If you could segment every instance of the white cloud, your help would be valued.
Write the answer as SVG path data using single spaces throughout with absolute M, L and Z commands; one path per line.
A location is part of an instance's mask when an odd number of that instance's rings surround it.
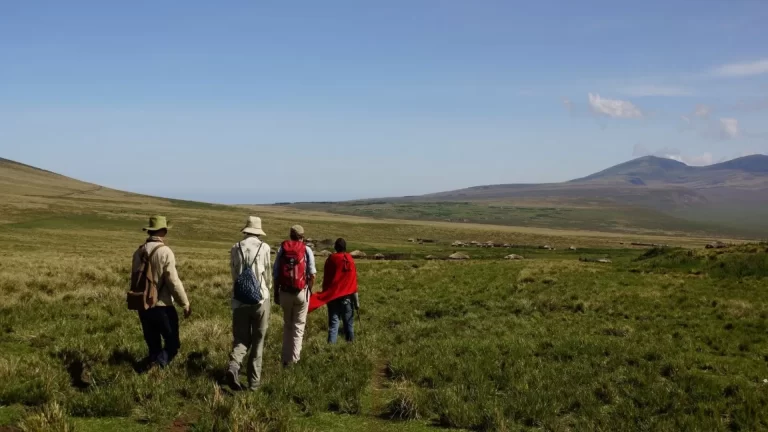
M 685 96 L 689 96 L 694 93 L 688 89 L 680 87 L 672 86 L 642 85 L 638 85 L 634 86 L 625 87 L 619 90 L 623 94 L 633 97 L 648 97 L 659 96 L 666 97 Z
M 741 133 L 738 120 L 733 118 L 719 118 L 719 129 L 720 138 L 724 140 L 732 139 L 740 137 Z
M 736 63 L 722 65 L 712 70 L 711 74 L 720 77 L 744 77 L 757 75 L 768 74 L 768 59 L 763 59 L 752 62 Z
M 696 106 L 695 111 L 694 113 L 696 117 L 707 117 L 711 114 L 712 110 L 711 106 L 700 104 Z
M 701 137 L 710 139 L 721 140 L 729 140 L 747 137 L 752 137 L 753 135 L 742 130 L 738 119 L 734 118 L 713 118 L 711 114 L 715 111 L 710 105 L 698 104 L 691 114 L 686 114 L 681 116 L 681 130 L 696 131 Z
M 595 94 L 589 93 L 588 96 L 590 107 L 593 113 L 614 118 L 641 118 L 644 116 L 641 110 L 629 101 L 618 100 L 601 98 L 599 94 Z

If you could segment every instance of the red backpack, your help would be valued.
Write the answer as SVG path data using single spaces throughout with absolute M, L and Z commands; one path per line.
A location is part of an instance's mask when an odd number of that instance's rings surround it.
M 280 261 L 278 280 L 278 285 L 281 290 L 297 292 L 304 290 L 307 286 L 307 268 L 306 255 L 307 251 L 305 243 L 301 241 L 286 241 L 282 243 L 282 255 Z

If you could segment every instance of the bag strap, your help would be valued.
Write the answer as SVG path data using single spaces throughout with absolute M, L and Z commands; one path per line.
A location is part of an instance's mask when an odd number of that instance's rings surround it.
M 262 241 L 259 247 L 251 265 L 252 266 L 255 264 L 258 259 L 260 252 L 260 251 L 264 244 L 264 242 Z
M 245 265 L 246 261 L 246 260 L 242 247 L 242 242 L 238 242 L 238 247 L 240 252 L 242 264 Z M 243 269 L 244 271 L 244 268 Z
M 146 257 L 146 262 L 149 264 L 152 258 L 158 250 L 162 248 L 167 247 L 167 245 L 163 244 L 161 244 L 157 246 L 149 253 L 147 253 L 146 248 L 145 246 L 144 249 L 144 253 Z M 162 275 L 160 281 L 156 281 L 157 283 L 157 287 L 158 293 L 162 290 L 163 286 Z
M 142 262 L 148 260 L 149 255 L 146 249 L 146 243 L 141 245 L 137 248 L 136 254 L 137 253 L 138 253 Z
M 163 244 L 156 246 L 152 251 L 152 252 L 148 254 L 147 260 L 149 261 L 155 254 L 158 250 L 162 248 L 167 247 L 167 245 Z M 146 247 L 145 250 L 146 252 Z
M 243 271 L 245 270 L 247 262 L 245 255 L 242 248 L 242 242 L 239 242 L 238 245 L 240 252 L 243 265 Z M 260 244 L 259 248 L 258 248 L 254 258 L 249 267 L 251 267 L 255 264 L 258 259 L 260 251 L 264 244 L 263 240 Z

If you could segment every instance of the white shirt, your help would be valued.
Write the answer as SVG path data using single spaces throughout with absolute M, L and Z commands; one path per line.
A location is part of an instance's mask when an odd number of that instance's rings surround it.
M 262 303 L 270 298 L 271 287 L 270 285 L 272 281 L 270 259 L 271 261 L 271 249 L 269 245 L 263 242 L 257 236 L 248 236 L 243 240 L 235 244 L 232 248 L 230 252 L 231 271 L 233 283 L 243 271 L 245 265 L 252 264 L 251 268 L 260 283 L 261 287 Z M 232 301 L 232 308 L 235 309 L 246 305 L 233 298 Z M 242 253 L 245 257 L 245 264 L 239 248 L 242 247 Z M 258 258 L 256 255 L 258 250 Z

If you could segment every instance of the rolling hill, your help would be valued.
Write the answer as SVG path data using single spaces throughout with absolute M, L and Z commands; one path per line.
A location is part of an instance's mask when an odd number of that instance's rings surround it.
M 768 212 L 768 156 L 751 156 L 708 167 L 691 167 L 675 161 L 652 157 L 640 158 L 570 182 L 534 185 L 528 184 L 483 186 L 416 197 L 395 198 L 336 203 L 296 203 L 294 208 L 381 219 L 440 221 L 557 229 L 664 235 L 691 234 L 710 237 L 768 237 L 768 227 L 765 222 Z M 112 189 L 66 177 L 55 173 L 0 158 L 0 224 L 19 223 L 30 218 L 50 219 L 56 215 L 89 214 L 109 219 L 129 215 L 132 219 L 141 220 L 148 212 L 159 211 L 182 214 L 181 210 L 210 208 L 215 205 L 146 196 Z
M 607 229 L 589 231 L 555 230 L 548 228 L 559 226 L 567 229 L 573 226 L 543 219 L 540 224 L 512 223 L 502 217 L 497 225 L 487 219 L 480 224 L 467 224 L 436 222 L 445 219 L 406 214 L 396 220 L 384 220 L 373 213 L 374 218 L 341 216 L 324 212 L 312 212 L 284 206 L 228 206 L 147 196 L 107 188 L 8 160 L 1 160 L 0 165 L 0 245 L 27 251 L 52 247 L 59 251 L 83 251 L 107 238 L 124 248 L 127 255 L 144 236 L 140 229 L 150 214 L 165 214 L 174 226 L 173 237 L 191 247 L 228 249 L 239 234 L 245 215 L 257 215 L 263 218 L 265 228 L 271 238 L 280 239 L 293 224 L 300 223 L 316 238 L 335 238 L 341 235 L 354 239 L 351 244 L 362 250 L 388 252 L 413 249 L 417 246 L 404 240 L 419 237 L 447 240 L 479 238 L 522 244 L 538 244 L 616 247 L 621 242 L 639 241 L 652 242 L 676 242 L 701 246 L 710 239 L 692 236 L 683 240 L 659 233 L 631 230 L 616 234 Z M 421 212 L 433 211 L 428 204 L 419 203 L 414 206 Z M 497 211 L 508 213 L 507 208 L 499 207 Z M 559 214 L 570 214 L 565 210 Z M 540 209 L 535 213 L 547 212 Z
M 505 184 L 481 186 L 426 195 L 331 204 L 296 204 L 300 207 L 310 207 L 342 213 L 371 216 L 445 220 L 486 223 L 503 223 L 542 226 L 626 231 L 631 229 L 677 231 L 764 237 L 768 232 L 765 222 L 768 210 L 768 155 L 753 155 L 706 167 L 695 167 L 673 160 L 650 156 L 636 159 L 585 177 L 562 183 L 540 184 Z
M 6 159 L 0 158 L 0 225 L 26 223 L 33 221 L 48 221 L 44 223 L 72 223 L 79 220 L 86 224 L 92 217 L 101 220 L 109 220 L 128 217 L 140 222 L 149 213 L 156 211 L 171 211 L 178 208 L 201 207 L 211 207 L 206 204 L 147 196 L 113 189 L 67 177 L 56 173 Z
M 79 193 L 98 189 L 99 186 L 80 181 L 51 172 L 6 159 L 0 157 L 0 195 L 21 195 L 54 196 Z
M 618 204 L 639 205 L 665 211 L 697 204 L 731 204 L 738 202 L 743 204 L 762 203 L 768 196 L 768 156 L 754 155 L 711 166 L 693 167 L 673 160 L 650 156 L 633 160 L 582 178 L 562 183 L 548 184 L 516 184 L 481 186 L 423 196 L 415 199 L 462 200 L 528 198 L 558 198 L 564 200 L 586 200 L 594 199 L 611 201 Z

